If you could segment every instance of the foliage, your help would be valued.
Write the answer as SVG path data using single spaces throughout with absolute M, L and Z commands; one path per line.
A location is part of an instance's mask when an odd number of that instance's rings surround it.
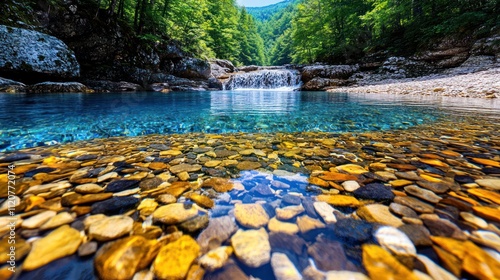
M 284 1 L 274 4 L 262 7 L 248 7 L 246 8 L 248 13 L 254 17 L 256 21 L 269 21 L 275 14 L 280 12 L 291 4 L 295 0 L 284 0 Z
M 393 54 L 410 54 L 425 48 L 444 37 L 469 38 L 488 35 L 489 31 L 500 25 L 500 1 L 496 0 L 303 0 L 287 1 L 288 6 L 278 9 L 272 6 L 251 10 L 259 20 L 259 31 L 263 39 L 270 64 L 328 62 L 354 62 L 365 54 L 381 50 L 387 50 Z M 269 11 L 274 11 L 273 15 L 266 14 Z
M 382 50 L 395 54 L 410 54 L 422 49 L 444 37 L 471 38 L 488 35 L 500 26 L 500 0 L 288 0 L 266 7 L 245 9 L 236 5 L 236 0 L 78 0 L 78 6 L 86 5 L 88 10 L 96 9 L 95 14 L 107 13 L 109 21 L 116 21 L 126 25 L 138 39 L 152 47 L 165 40 L 174 40 L 187 52 L 197 57 L 229 59 L 237 65 L 262 64 L 280 65 L 290 63 L 337 62 L 354 62 L 366 54 Z M 0 17 L 0 24 L 22 27 L 35 28 L 42 25 L 37 21 L 36 11 L 48 11 L 56 9 L 67 9 L 68 0 L 1 0 L 0 5 L 5 17 Z

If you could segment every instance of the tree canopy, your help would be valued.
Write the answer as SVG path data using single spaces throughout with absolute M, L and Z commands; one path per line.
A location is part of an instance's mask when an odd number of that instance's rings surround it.
M 165 37 L 179 42 L 183 50 L 202 58 L 215 58 L 228 59 L 237 65 L 250 64 L 263 65 L 265 61 L 263 42 L 257 31 L 257 27 L 253 18 L 246 12 L 245 8 L 237 6 L 235 0 L 107 0 L 93 0 L 98 2 L 101 8 L 108 9 L 110 16 L 116 16 L 130 24 L 138 35 L 146 40 L 158 41 Z
M 330 63 L 355 61 L 366 54 L 382 50 L 395 54 L 408 55 L 425 48 L 440 38 L 448 36 L 461 37 L 479 37 L 487 34 L 500 25 L 500 1 L 496 0 L 298 0 L 287 2 L 288 6 L 276 9 L 274 14 L 264 16 L 254 11 L 251 11 L 263 19 L 259 21 L 259 31 L 264 41 L 269 64 L 328 62 Z

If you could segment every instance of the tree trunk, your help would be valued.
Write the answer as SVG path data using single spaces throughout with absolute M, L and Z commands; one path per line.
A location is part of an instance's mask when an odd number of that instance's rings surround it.
M 111 0 L 108 8 L 108 14 L 113 15 L 115 11 L 117 0 Z

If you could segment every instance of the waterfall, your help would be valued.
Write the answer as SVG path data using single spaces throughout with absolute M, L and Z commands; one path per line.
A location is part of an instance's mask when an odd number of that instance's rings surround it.
M 287 69 L 264 69 L 255 71 L 232 75 L 228 81 L 223 85 L 225 90 L 250 89 L 269 89 L 292 90 L 299 88 L 301 80 L 299 71 Z

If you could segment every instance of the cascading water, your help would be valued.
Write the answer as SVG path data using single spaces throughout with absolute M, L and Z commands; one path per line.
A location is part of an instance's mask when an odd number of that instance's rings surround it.
M 288 69 L 263 69 L 260 70 L 234 75 L 224 84 L 224 90 L 238 90 L 261 89 L 295 90 L 300 87 L 301 80 L 299 71 Z

